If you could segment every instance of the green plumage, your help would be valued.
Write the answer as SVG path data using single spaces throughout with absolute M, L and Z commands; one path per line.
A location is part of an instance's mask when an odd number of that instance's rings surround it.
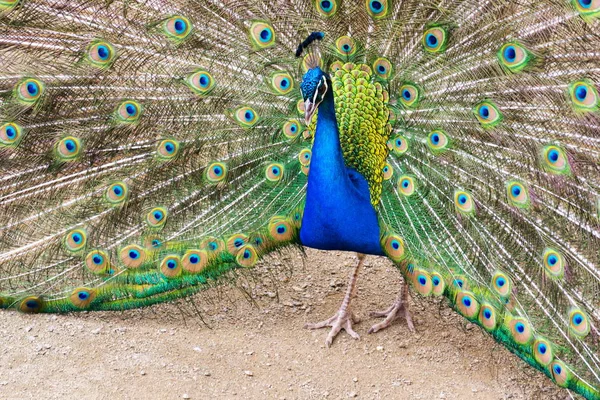
M 599 320 L 600 316 L 600 81 L 600 4 L 598 0 L 542 1 L 537 3 L 460 1 L 453 2 L 293 0 L 284 2 L 238 1 L 171 2 L 0 0 L 0 308 L 34 312 L 65 312 L 83 310 L 119 310 L 145 306 L 187 296 L 227 278 L 234 269 L 253 267 L 265 255 L 298 245 L 310 166 L 313 127 L 303 126 L 301 72 L 316 62 L 333 77 L 337 119 L 345 162 L 366 178 L 380 223 L 382 248 L 420 295 L 445 296 L 451 306 L 556 383 L 591 400 L 600 398 Z M 303 58 L 293 57 L 297 46 L 313 31 L 325 32 L 325 38 Z

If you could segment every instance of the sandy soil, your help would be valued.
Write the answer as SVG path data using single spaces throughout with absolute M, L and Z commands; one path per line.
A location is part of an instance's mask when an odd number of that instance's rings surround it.
M 258 269 L 257 280 L 238 279 L 238 288 L 212 289 L 189 300 L 121 313 L 82 313 L 70 315 L 25 315 L 13 312 L 0 312 L 0 399 L 339 399 L 350 398 L 379 399 L 565 399 L 568 394 L 498 345 L 478 327 L 467 323 L 438 299 L 414 297 L 411 305 L 417 332 L 411 335 L 404 322 L 385 330 L 369 336 L 366 331 L 377 320 L 368 316 L 369 311 L 386 308 L 395 299 L 401 275 L 386 259 L 369 256 L 360 278 L 358 295 L 353 308 L 363 321 L 354 327 L 362 338 L 356 341 L 343 332 L 329 349 L 324 346 L 327 330 L 309 331 L 301 328 L 307 322 L 314 322 L 333 315 L 343 298 L 347 277 L 356 259 L 352 254 L 308 250 L 305 262 L 297 253 L 286 256 L 287 262 L 272 261 Z M 290 262 L 294 267 L 293 276 L 287 274 Z M 253 301 L 248 301 L 247 292 L 252 293 Z

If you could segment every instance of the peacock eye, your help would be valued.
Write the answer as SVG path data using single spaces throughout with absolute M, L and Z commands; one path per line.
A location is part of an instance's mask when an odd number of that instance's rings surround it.
M 94 66 L 102 68 L 103 67 L 109 67 L 115 58 L 116 52 L 113 46 L 109 43 L 104 41 L 97 40 L 90 43 L 87 48 L 87 58 L 88 62 Z
M 326 86 L 325 84 L 321 84 L 318 88 L 318 91 L 320 95 L 321 95 L 325 94 L 326 90 Z
M 6 123 L 0 126 L 0 147 L 6 146 L 10 146 L 14 147 L 18 144 L 22 136 L 22 129 L 19 124 L 13 123 Z
M 333 16 L 336 12 L 338 7 L 338 0 L 316 0 L 316 8 L 319 13 L 324 17 L 329 17 Z
M 336 49 L 339 54 L 343 56 L 353 56 L 356 52 L 356 45 L 355 40 L 348 36 L 342 36 L 336 40 Z
M 189 20 L 182 16 L 174 16 L 169 18 L 164 22 L 163 27 L 164 32 L 168 37 L 177 42 L 182 41 L 188 37 L 192 30 L 192 26 Z
M 81 149 L 81 145 L 79 139 L 75 137 L 71 136 L 67 136 L 59 141 L 55 146 L 55 156 L 62 161 L 69 161 L 73 160 L 77 158 L 79 154 Z
M 512 42 L 504 45 L 498 50 L 497 56 L 502 67 L 512 72 L 519 72 L 526 68 L 532 58 L 531 53 L 522 45 L 516 42 Z
M 501 122 L 503 118 L 502 114 L 495 104 L 489 101 L 483 101 L 476 105 L 473 111 L 476 117 L 480 123 L 482 127 L 487 128 L 492 128 L 496 126 Z
M 568 89 L 569 94 L 572 105 L 576 111 L 583 112 L 597 111 L 600 107 L 600 101 L 598 91 L 592 82 L 586 79 L 575 81 L 569 84 Z
M 441 27 L 436 26 L 426 30 L 423 35 L 422 40 L 423 46 L 426 51 L 432 53 L 436 53 L 444 51 L 446 47 L 447 37 L 447 33 L 445 29 Z

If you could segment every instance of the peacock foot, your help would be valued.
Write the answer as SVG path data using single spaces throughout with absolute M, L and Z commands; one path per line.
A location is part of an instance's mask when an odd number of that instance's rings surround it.
M 404 282 L 399 295 L 392 305 L 387 310 L 380 312 L 372 312 L 370 315 L 374 317 L 384 317 L 384 320 L 372 326 L 368 331 L 369 334 L 387 328 L 397 319 L 405 319 L 407 323 L 410 332 L 416 332 L 412 321 L 412 317 L 409 310 L 408 295 L 408 285 Z
M 350 303 L 353 297 L 355 297 L 357 288 L 356 283 L 359 271 L 363 264 L 366 256 L 360 253 L 357 253 L 358 259 L 358 263 L 350 276 L 349 282 L 344 299 L 338 311 L 329 319 L 316 323 L 308 323 L 304 327 L 312 330 L 330 326 L 332 328 L 326 340 L 327 347 L 330 347 L 334 339 L 341 330 L 343 329 L 355 339 L 359 339 L 361 337 L 352 329 L 352 323 L 358 323 L 359 321 L 356 317 L 350 310 Z
M 323 321 L 316 323 L 307 323 L 304 327 L 312 330 L 327 327 L 332 327 L 327 337 L 326 342 L 327 347 L 330 347 L 334 339 L 343 328 L 350 336 L 351 336 L 355 339 L 359 339 L 360 337 L 353 329 L 352 324 L 360 322 L 357 317 L 350 311 L 346 309 L 342 306 L 339 311 L 335 313 L 332 317 Z

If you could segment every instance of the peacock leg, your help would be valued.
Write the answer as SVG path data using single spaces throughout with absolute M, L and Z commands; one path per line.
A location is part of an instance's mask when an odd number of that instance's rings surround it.
M 332 328 L 326 340 L 326 345 L 329 347 L 339 332 L 343 329 L 351 336 L 357 340 L 361 337 L 352 329 L 352 323 L 356 323 L 359 321 L 352 312 L 349 307 L 351 300 L 355 297 L 357 290 L 356 282 L 360 269 L 364 263 L 366 256 L 365 254 L 357 253 L 359 262 L 350 276 L 350 278 L 344 299 L 338 311 L 329 319 L 316 323 L 307 323 L 304 328 L 313 329 L 317 329 L 325 327 L 330 327 Z
M 409 311 L 409 297 L 408 286 L 405 280 L 404 280 L 401 287 L 399 295 L 393 304 L 386 310 L 382 312 L 372 312 L 370 316 L 379 317 L 386 317 L 383 321 L 372 326 L 368 331 L 368 333 L 374 333 L 388 327 L 396 320 L 402 318 L 406 319 L 408 328 L 411 332 L 415 331 L 411 315 Z

